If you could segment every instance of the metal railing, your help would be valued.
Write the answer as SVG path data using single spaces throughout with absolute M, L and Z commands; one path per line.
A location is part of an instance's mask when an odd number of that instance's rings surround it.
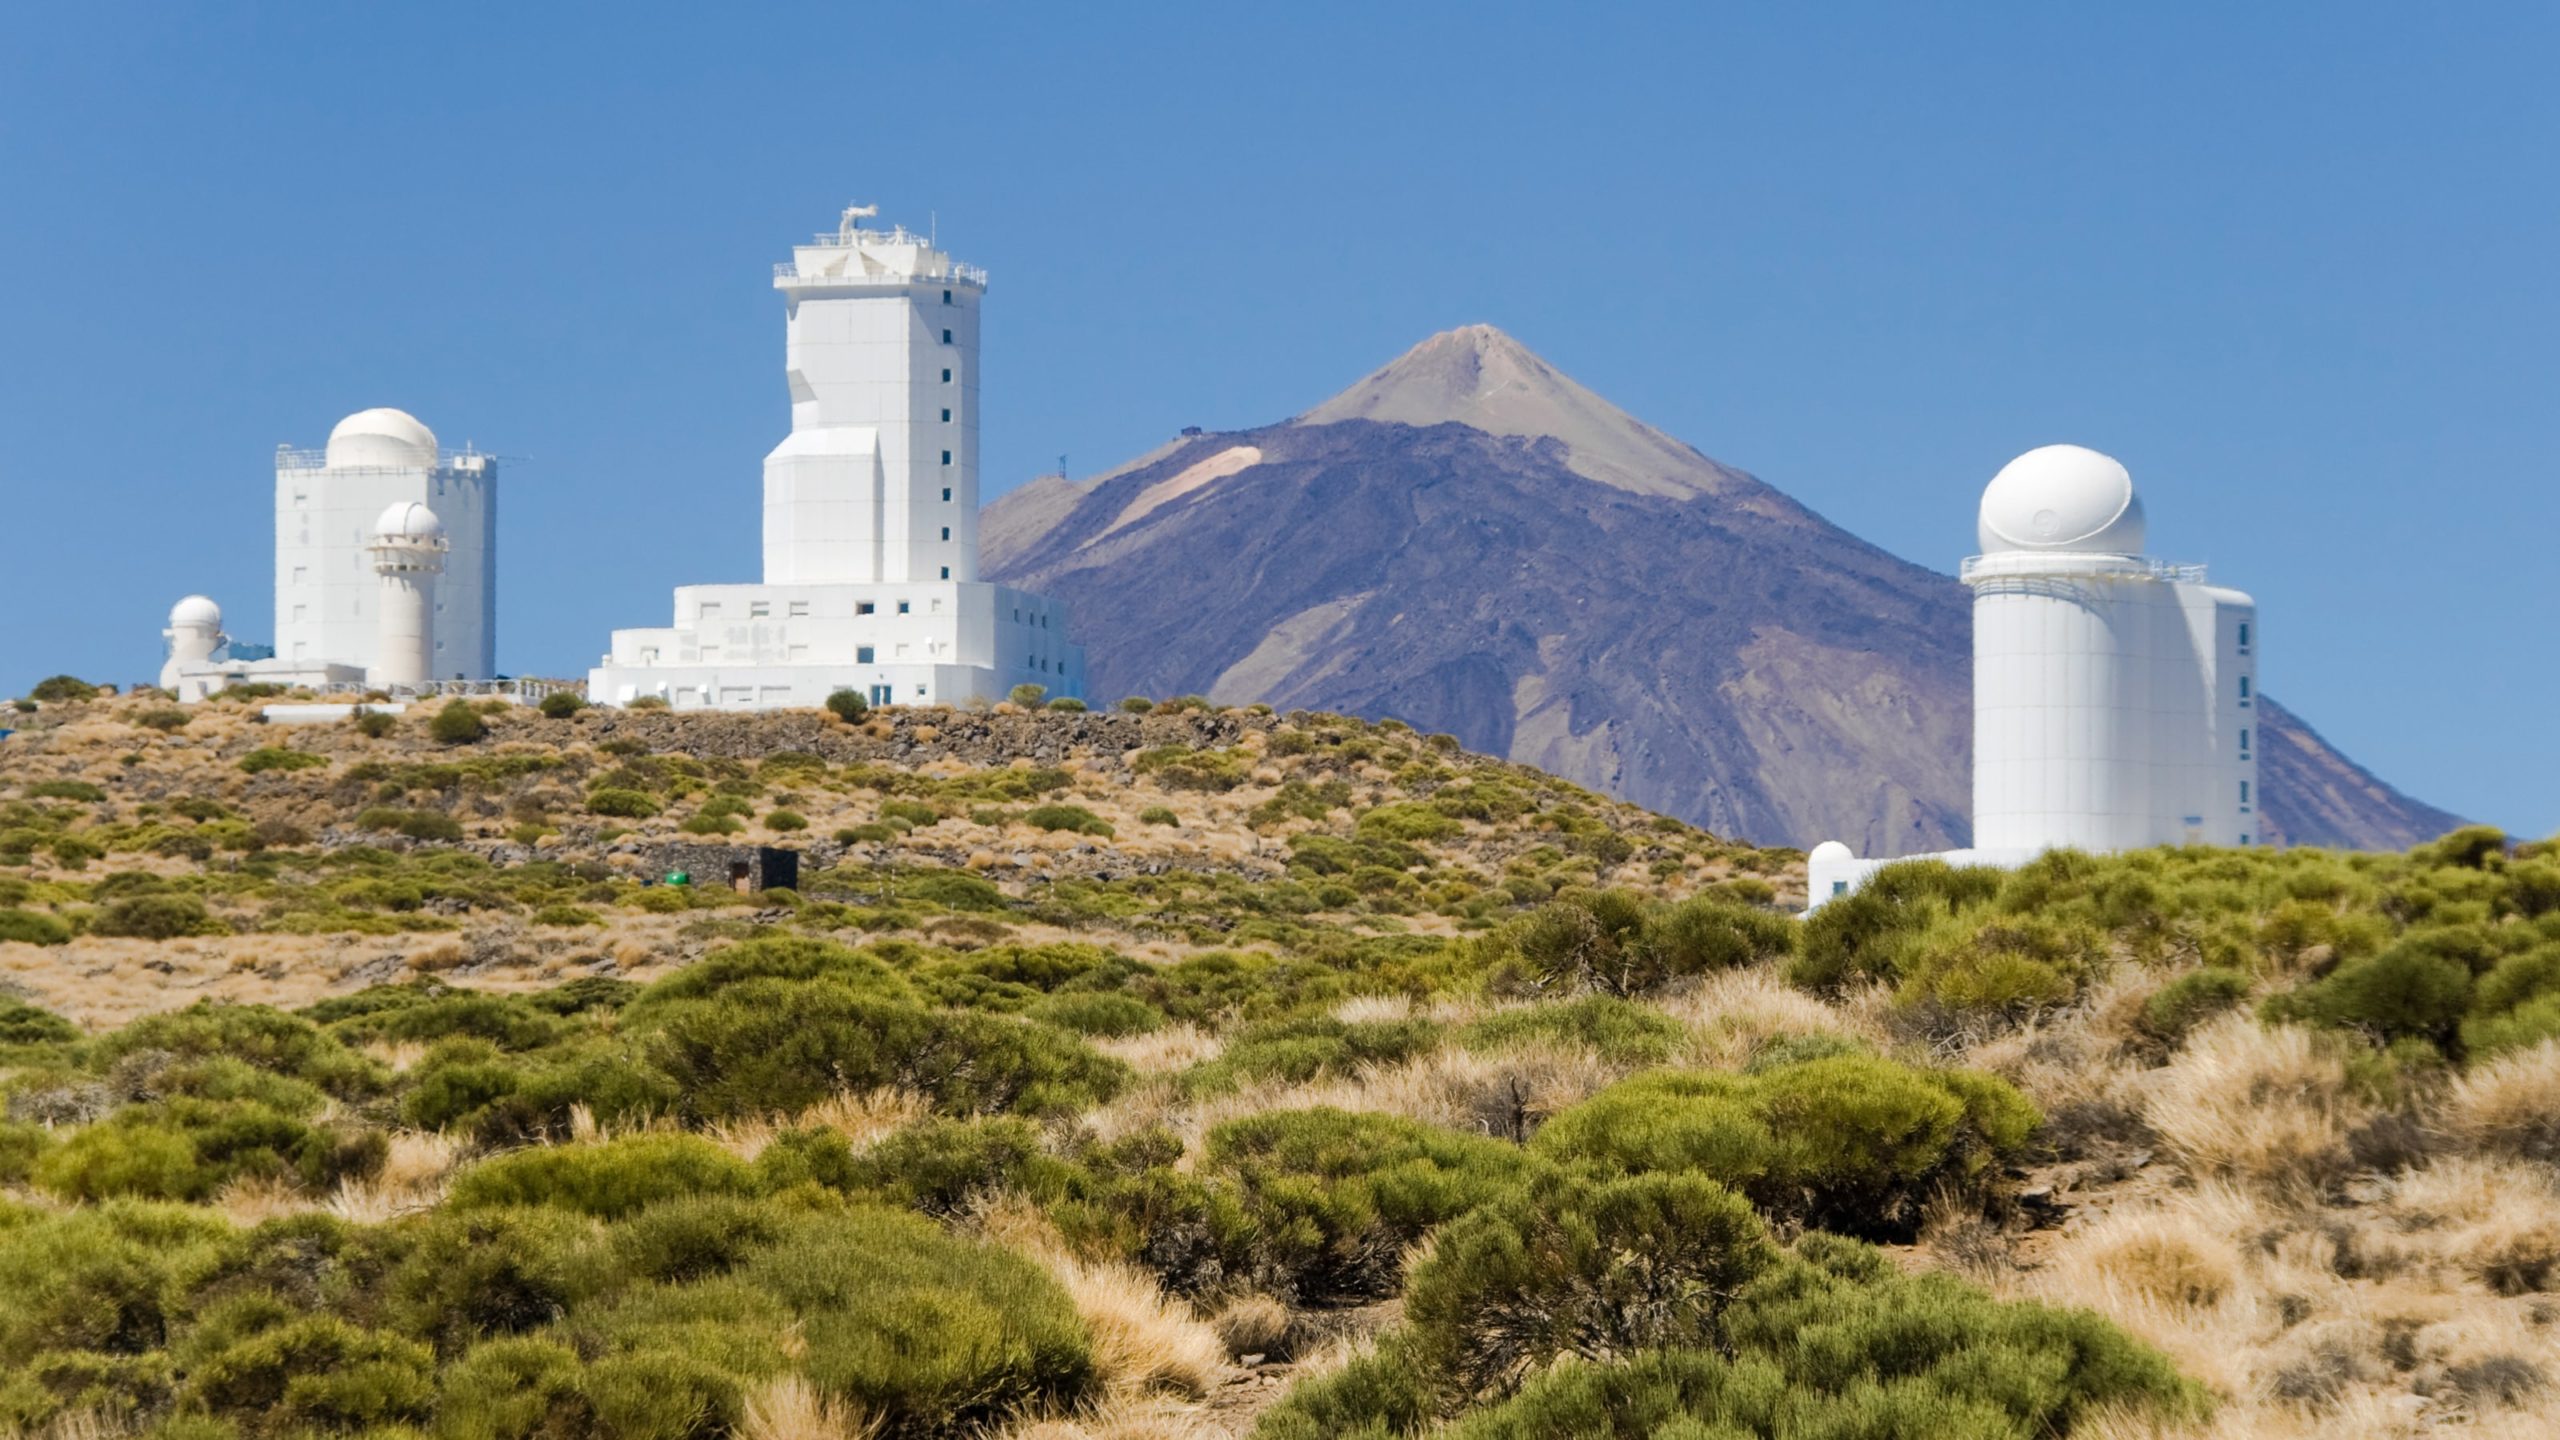
M 803 274 L 794 262 L 782 262 L 773 266 L 776 285 L 784 284 L 894 287 L 919 284 L 954 283 L 985 288 L 988 282 L 987 272 L 981 268 L 952 261 L 943 273 L 821 273 Z
M 280 470 L 323 470 L 328 468 L 326 448 L 311 448 L 280 444 L 275 451 L 276 468 Z M 463 464 L 467 461 L 484 462 L 498 458 L 467 446 L 457 451 L 440 451 L 436 462 L 430 469 L 466 473 L 483 470 L 484 464 Z M 370 466 L 341 467 L 345 474 L 409 469 L 413 467 Z
M 2079 563 L 2053 573 L 2076 575 L 2115 575 L 2145 578 L 2166 583 L 2206 583 L 2207 567 L 2200 564 L 2185 564 L 2141 557 L 2104 557 L 2073 554 L 2070 558 Z M 1984 573 L 2028 575 L 2036 572 L 2012 569 L 2019 556 L 2038 552 L 2006 552 L 1996 556 L 1967 556 L 1960 562 L 1959 579 L 1968 583 Z

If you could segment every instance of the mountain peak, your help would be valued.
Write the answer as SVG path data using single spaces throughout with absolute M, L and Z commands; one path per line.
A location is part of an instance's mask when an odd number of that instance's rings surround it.
M 1589 479 L 1621 489 L 1664 496 L 1730 495 L 1760 488 L 1757 483 L 1639 421 L 1564 374 L 1512 336 L 1490 324 L 1472 324 L 1435 334 L 1346 390 L 1296 418 L 1291 424 L 1310 426 L 1357 420 L 1423 426 L 1456 423 L 1501 436 L 1551 437 L 1566 444 L 1570 468 Z

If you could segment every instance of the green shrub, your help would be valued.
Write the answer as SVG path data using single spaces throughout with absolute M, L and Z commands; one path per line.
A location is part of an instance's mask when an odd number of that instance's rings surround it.
M 564 1208 L 441 1208 L 402 1227 L 398 1259 L 378 1286 L 383 1310 L 400 1330 L 432 1345 L 442 1355 L 457 1355 L 484 1337 L 512 1335 L 551 1323 L 614 1279 L 590 1218 Z
M 1142 715 L 1150 712 L 1157 707 L 1151 698 L 1140 696 L 1128 696 L 1118 702 L 1118 709 L 1124 713 Z
M 1091 811 L 1083 807 L 1069 804 L 1047 804 L 1033 808 L 1023 816 L 1025 822 L 1043 831 L 1061 831 L 1110 838 L 1115 834 L 1114 828 Z
M 1785 917 L 1706 897 L 1661 907 L 1621 891 L 1570 894 L 1514 922 L 1498 944 L 1516 962 L 1530 986 L 1549 993 L 1583 989 L 1616 995 L 1643 995 L 1677 979 L 1755 963 L 1788 953 L 1794 943 L 1794 923 Z
M 842 722 L 853 723 L 864 718 L 869 708 L 868 701 L 861 693 L 851 689 L 839 689 L 829 694 L 824 702 L 824 708 Z
M 573 691 L 557 690 L 546 694 L 539 703 L 539 710 L 544 717 L 556 720 L 570 718 L 586 707 L 585 699 Z
M 153 729 L 165 733 L 173 733 L 185 727 L 191 719 L 189 712 L 181 708 L 164 706 L 144 710 L 136 716 L 133 723 L 143 728 Z
M 2235 968 L 2208 966 L 2184 974 L 2147 997 L 2141 1009 L 2139 1027 L 2145 1034 L 2168 1045 L 2178 1045 L 2199 1024 L 2244 1002 L 2251 988 L 2250 976 Z
M 744 828 L 734 814 L 706 809 L 686 818 L 679 826 L 681 833 L 701 835 L 723 835 L 737 833 Z
M 1442 1027 L 1427 1019 L 1344 1022 L 1329 1016 L 1307 1016 L 1248 1027 L 1232 1038 L 1218 1058 L 1196 1069 L 1185 1078 L 1189 1087 L 1199 1094 L 1229 1089 L 1248 1081 L 1301 1084 L 1326 1076 L 1346 1076 L 1365 1066 L 1394 1065 L 1439 1047 Z
M 974 1434 L 1020 1412 L 1068 1409 L 1092 1393 L 1098 1380 L 1083 1326 L 1066 1294 L 1036 1264 L 1001 1249 L 951 1236 L 927 1219 L 878 1208 L 859 1207 L 840 1214 L 806 1217 L 737 1272 L 746 1283 L 775 1296 L 798 1313 L 803 1372 L 821 1392 L 849 1398 L 892 1434 L 942 1438 Z
M 63 1017 L 13 998 L 0 997 L 0 1045 L 11 1046 L 45 1044 L 77 1040 L 82 1035 L 78 1027 Z M 0 938 L 8 938 L 4 923 L 8 914 L 21 912 L 0 912 Z
M 233 1423 L 246 1436 L 295 1435 L 424 1422 L 430 1415 L 434 1393 L 432 1356 L 425 1347 L 397 1336 L 362 1330 L 328 1315 L 282 1320 L 210 1353 L 193 1366 L 182 1394 L 181 1405 Z
M 616 788 L 599 788 L 590 791 L 586 798 L 586 807 L 590 813 L 609 817 L 639 819 L 652 817 L 660 813 L 662 807 L 654 797 L 644 791 Z
M 1054 995 L 1037 1002 L 1024 1012 L 1030 1018 L 1081 1035 L 1109 1038 L 1123 1038 L 1152 1032 L 1166 1024 L 1166 1016 L 1152 1005 L 1124 993 L 1087 991 Z
M 1088 706 L 1083 700 L 1070 696 L 1060 696 L 1048 699 L 1044 708 L 1052 712 L 1071 713 L 1082 713 L 1088 711 Z
M 1012 1191 L 1045 1202 L 1060 1198 L 1078 1179 L 1073 1166 L 1042 1153 L 1038 1128 L 1015 1117 L 965 1120 L 934 1119 L 890 1135 L 852 1159 L 841 1187 L 866 1198 L 946 1219 L 962 1217 L 982 1198 Z
M 666 697 L 655 695 L 642 695 L 634 698 L 625 704 L 624 708 L 633 711 L 662 711 L 671 708 Z
M 1746 1200 L 1722 1186 L 1694 1175 L 1652 1175 L 1595 1184 L 1578 1178 L 1555 1177 L 1463 1216 L 1445 1228 L 1407 1286 L 1406 1310 L 1419 1358 L 1468 1397 L 1501 1394 L 1558 1357 L 1609 1358 L 1666 1346 L 1712 1345 L 1722 1310 L 1743 1286 L 1775 1263 L 1778 1253 Z
M 343 1100 L 362 1099 L 381 1091 L 388 1079 L 381 1065 L 351 1050 L 308 1019 L 263 1006 L 201 1001 L 185 1009 L 146 1015 L 93 1042 L 95 1062 L 107 1066 L 128 1055 L 164 1052 L 180 1060 L 230 1060 L 305 1082 Z
M 840 1090 L 900 1086 L 926 1095 L 946 1114 L 1010 1112 L 1034 1115 L 1079 1110 L 1104 1101 L 1128 1083 L 1128 1068 L 1048 1026 L 972 1012 L 932 1011 L 831 982 L 759 979 L 732 985 L 710 998 L 667 1003 L 654 1041 L 659 1064 L 680 1090 L 685 1113 L 702 1118 L 796 1112 Z
M 434 715 L 429 724 L 429 734 L 437 743 L 456 746 L 478 742 L 487 735 L 487 725 L 478 708 L 460 697 L 451 700 Z
M 359 733 L 370 739 L 383 739 L 391 735 L 398 727 L 398 717 L 392 713 L 359 709 L 352 718 L 352 722 Z
M 580 906 L 563 903 L 551 903 L 536 908 L 528 918 L 532 924 L 548 927 L 573 928 L 598 926 L 603 922 L 596 911 Z
M 104 790 L 90 782 L 72 779 L 54 779 L 35 782 L 25 786 L 24 793 L 31 798 L 71 800 L 85 802 L 103 801 L 106 797 Z
M 322 755 L 275 746 L 267 746 L 252 750 L 238 761 L 239 768 L 252 775 L 275 771 L 291 771 L 325 766 L 330 762 Z
M 1623 1081 L 1558 1116 L 1537 1133 L 1533 1150 L 1623 1173 L 1698 1172 L 1745 1193 L 1770 1212 L 1857 1234 L 1908 1235 L 1929 1195 L 1941 1186 L 1984 1183 L 2000 1162 L 2021 1152 L 2040 1120 L 2030 1104 L 2006 1083 L 1971 1071 L 1922 1071 L 1880 1057 L 1847 1054 L 1782 1066 L 1752 1076 L 1663 1071 Z
M 1791 983 L 1822 993 L 1834 993 L 1860 980 L 1898 980 L 1905 949 L 1914 937 L 1945 917 L 1989 903 L 2000 891 L 2005 876 L 1991 867 L 1953 867 L 1935 859 L 1903 861 L 1878 869 L 1857 892 L 1827 901 L 1805 921 L 1798 955 L 1788 970 Z M 2058 851 L 2063 863 L 2084 862 L 2087 857 Z
M 96 698 L 100 692 L 98 687 L 71 675 L 62 674 L 49 677 L 37 683 L 28 693 L 28 698 L 41 703 L 53 703 L 90 700 Z
M 1170 808 L 1162 806 L 1150 806 L 1141 811 L 1140 818 L 1142 823 L 1157 825 L 1178 826 L 1180 822 L 1179 816 Z
M 1046 687 L 1035 683 L 1024 683 L 1012 687 L 1008 695 L 1009 702 L 1025 709 L 1038 709 L 1047 695 Z
M 1319 1109 L 1264 1113 L 1221 1124 L 1208 1137 L 1205 1169 L 1231 1178 L 1241 1191 L 1256 1278 L 1276 1292 L 1312 1304 L 1377 1297 L 1394 1292 L 1402 1249 L 1430 1230 L 1525 1182 L 1537 1171 L 1516 1147 L 1484 1137 L 1462 1135 L 1393 1116 Z
M 468 1166 L 455 1180 L 448 1203 L 457 1210 L 509 1205 L 545 1205 L 609 1219 L 619 1219 L 657 1202 L 689 1196 L 750 1194 L 756 1187 L 751 1167 L 705 1139 L 685 1134 L 647 1134 L 594 1143 L 530 1148 Z
M 2376 956 L 2346 962 L 2328 976 L 2270 1003 L 2269 1010 L 2278 1017 L 2303 1019 L 2320 1025 L 2357 1030 L 2384 1042 L 2412 1037 L 2445 1046 L 2453 1043 L 2472 998 L 2473 976 L 2466 964 L 2446 958 L 2423 945 L 2404 940 Z
M 61 945 L 72 939 L 72 928 L 59 918 L 41 913 L 15 909 L 0 909 L 0 942 L 16 942 L 44 946 Z
M 882 821 L 903 821 L 911 826 L 920 828 L 938 823 L 942 816 L 933 806 L 919 801 L 896 799 L 882 801 L 879 812 Z
M 754 980 L 824 981 L 891 1000 L 913 1001 L 917 992 L 904 975 L 871 952 L 854 950 L 832 942 L 796 936 L 765 936 L 725 946 L 650 986 L 633 999 L 628 1015 L 634 1022 L 673 1001 L 702 998 Z
M 195 935 L 227 933 L 227 929 L 211 919 L 202 900 L 192 895 L 169 893 L 131 895 L 110 901 L 100 908 L 89 927 L 97 935 L 163 940 Z
M 1672 1057 L 1686 1033 L 1681 1025 L 1657 1009 L 1609 995 L 1591 995 L 1570 1002 L 1537 1004 L 1498 1012 L 1473 1023 L 1458 1033 L 1459 1043 L 1471 1050 L 1490 1053 L 1536 1045 L 1586 1048 L 1616 1066 L 1658 1065 Z
M 970 911 L 994 911 L 1006 908 L 1004 893 L 991 881 L 957 870 L 928 870 L 900 876 L 896 887 L 901 899 L 924 902 L 955 910 Z
M 1376 807 L 1361 814 L 1356 823 L 1355 832 L 1363 837 L 1409 843 L 1449 839 L 1464 829 L 1459 822 L 1422 802 L 1401 802 Z

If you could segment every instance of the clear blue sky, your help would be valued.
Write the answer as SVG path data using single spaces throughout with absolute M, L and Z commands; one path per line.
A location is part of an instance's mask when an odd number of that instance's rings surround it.
M 1944 569 L 1969 550 L 1977 489 L 2013 452 L 2063 438 L 2117 453 L 2145 487 L 2156 554 L 2207 562 L 2262 603 L 2266 684 L 2353 755 L 2424 798 L 2537 835 L 2560 828 L 2554 401 L 2560 314 L 2560 9 L 2550 6 L 1692 6 L 289 6 L 95 4 L 0 10 L 0 578 L 19 615 L 0 630 L 0 694 L 58 670 L 121 680 L 153 674 L 166 606 L 194 589 L 220 598 L 240 636 L 271 633 L 271 449 L 318 442 L 343 412 L 388 403 L 505 455 L 501 663 L 526 674 L 581 671 L 617 624 L 663 623 L 673 583 L 755 576 L 759 459 L 788 423 L 770 265 L 852 200 L 873 200 L 990 270 L 984 438 L 990 494 L 1057 462 L 1090 474 L 1191 425 L 1249 427 L 1301 410 L 1439 328 L 1490 321 L 1646 420 L 1772 482 L 1885 548 Z

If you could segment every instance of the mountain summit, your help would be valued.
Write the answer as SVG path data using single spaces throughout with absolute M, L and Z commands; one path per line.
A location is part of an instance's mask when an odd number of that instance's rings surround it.
M 1437 335 L 1308 413 L 1258 430 L 1186 436 L 1088 482 L 1035 481 L 988 506 L 980 535 L 988 574 L 1068 600 L 1096 695 L 1187 693 L 1400 719 L 1740 838 L 1801 845 L 1839 837 L 1866 854 L 1910 853 L 1965 844 L 1970 796 L 1970 597 L 1956 581 L 1861 542 L 1770 486 L 1630 417 L 1496 328 L 1475 325 Z M 2402 848 L 2459 822 L 2380 783 L 2271 703 L 2262 722 L 2264 811 L 2274 835 L 2300 843 Z

